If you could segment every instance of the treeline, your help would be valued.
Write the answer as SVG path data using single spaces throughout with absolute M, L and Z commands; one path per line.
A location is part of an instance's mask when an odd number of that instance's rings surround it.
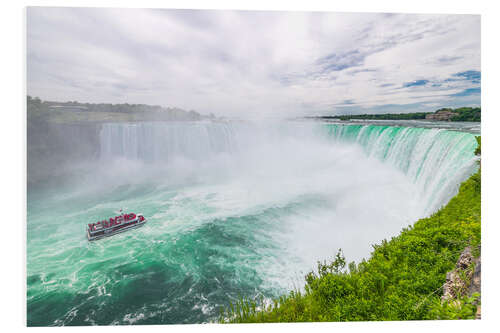
M 64 110 L 68 111 L 77 110 L 83 110 L 91 112 L 117 112 L 121 113 L 154 112 L 161 112 L 173 114 L 187 114 L 194 118 L 200 117 L 200 114 L 193 110 L 189 111 L 186 111 L 182 109 L 173 107 L 164 107 L 157 105 L 135 104 L 131 104 L 125 103 L 121 104 L 101 103 L 96 104 L 90 103 L 80 103 L 75 101 L 65 102 L 59 102 L 45 101 L 43 103 L 53 110 Z
M 177 120 L 199 120 L 205 118 L 214 118 L 214 116 L 206 117 L 193 110 L 188 111 L 174 107 L 164 107 L 157 105 L 133 104 L 124 103 L 122 104 L 100 103 L 82 103 L 75 101 L 62 102 L 52 101 L 43 101 L 36 97 L 27 96 L 28 113 L 36 108 L 38 111 L 42 111 L 39 115 L 50 117 L 54 120 L 61 122 L 84 121 L 139 121 L 143 120 L 150 121 L 158 120 L 162 121 Z
M 294 291 L 277 299 L 271 304 L 267 304 L 262 300 L 241 300 L 235 304 L 230 303 L 226 309 L 222 311 L 219 321 L 236 323 L 289 322 L 411 320 L 438 319 L 459 319 L 474 318 L 480 301 L 480 294 L 470 294 L 465 290 L 460 291 L 458 300 L 441 301 L 443 293 L 442 287 L 446 280 L 447 273 L 453 269 L 461 252 L 468 246 L 473 247 L 475 256 L 480 255 L 481 227 L 481 169 L 462 184 L 458 194 L 444 207 L 430 217 L 419 220 L 412 226 L 403 229 L 400 235 L 373 247 L 374 249 L 369 260 L 347 265 L 340 249 L 333 263 L 319 262 L 317 271 L 305 275 L 305 292 Z M 481 154 L 479 146 L 475 154 Z
M 431 113 L 429 112 L 420 112 L 416 113 L 410 113 L 388 114 L 370 114 L 352 115 L 348 115 L 334 116 L 330 118 L 333 118 L 343 120 L 357 119 L 378 120 L 406 120 L 421 119 L 425 119 L 426 115 Z
M 426 118 L 426 116 L 435 113 L 442 111 L 449 111 L 457 114 L 450 118 L 451 121 L 462 121 L 481 122 L 481 107 L 462 107 L 457 109 L 445 108 L 440 109 L 433 112 L 426 112 L 406 113 L 390 114 L 392 113 L 382 114 L 371 114 L 349 115 L 323 116 L 316 117 L 314 118 L 327 119 L 351 120 L 354 119 L 377 120 L 421 120 Z
M 481 108 L 479 107 L 474 108 L 470 107 L 461 107 L 463 108 L 452 109 L 448 109 L 451 111 L 458 114 L 453 116 L 450 121 L 467 121 L 480 122 L 481 120 Z

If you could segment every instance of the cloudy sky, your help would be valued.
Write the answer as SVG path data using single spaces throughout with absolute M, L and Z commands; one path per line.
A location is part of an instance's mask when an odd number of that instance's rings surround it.
M 50 8 L 30 7 L 27 14 L 27 94 L 46 100 L 121 103 L 139 103 L 178 107 L 224 116 L 247 117 L 396 112 L 433 111 L 439 107 L 480 106 L 481 77 L 480 60 L 480 16 L 471 15 L 356 14 L 352 13 L 223 11 L 143 9 Z

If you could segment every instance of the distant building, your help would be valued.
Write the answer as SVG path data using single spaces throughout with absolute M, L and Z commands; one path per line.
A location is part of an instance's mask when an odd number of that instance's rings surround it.
M 434 113 L 430 114 L 427 114 L 425 118 L 427 120 L 450 121 L 453 116 L 457 115 L 457 113 L 450 111 L 452 110 L 445 109 L 443 110 L 439 110 Z

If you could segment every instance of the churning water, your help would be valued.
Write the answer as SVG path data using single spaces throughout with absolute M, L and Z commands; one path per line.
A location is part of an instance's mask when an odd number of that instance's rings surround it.
M 286 122 L 266 125 L 241 122 L 205 122 L 104 124 L 100 131 L 98 157 L 89 161 L 83 158 L 71 182 L 51 189 L 28 188 L 27 241 L 27 325 L 74 325 L 198 323 L 216 320 L 220 308 L 240 297 L 273 297 L 303 286 L 303 276 L 316 265 L 316 261 L 332 258 L 338 248 L 342 248 L 348 260 L 358 261 L 369 255 L 372 244 L 395 235 L 403 228 L 438 209 L 457 192 L 459 184 L 477 169 L 473 152 L 476 144 L 473 134 L 447 130 L 367 125 L 322 124 L 306 122 Z M 85 238 L 85 227 L 87 223 L 111 216 L 121 207 L 128 211 L 143 212 L 149 222 L 142 228 L 90 243 Z

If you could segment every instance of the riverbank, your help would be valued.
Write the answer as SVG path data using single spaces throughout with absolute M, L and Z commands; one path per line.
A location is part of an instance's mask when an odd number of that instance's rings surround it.
M 309 118 L 317 118 L 326 120 L 330 119 L 351 120 L 359 119 L 360 120 L 422 120 L 426 119 L 428 120 L 447 121 L 470 122 L 481 122 L 481 107 L 461 107 L 456 109 L 448 108 L 442 108 L 433 112 L 400 113 L 370 114 L 355 114 L 343 115 L 321 116 L 315 116 Z
M 230 304 L 221 314 L 220 322 L 243 323 L 272 322 L 343 321 L 418 320 L 435 319 L 471 319 L 475 317 L 479 303 L 477 295 L 473 297 L 463 296 L 458 300 L 441 301 L 442 289 L 447 273 L 454 268 L 461 252 L 468 246 L 477 250 L 481 241 L 481 169 L 461 184 L 459 192 L 449 203 L 431 216 L 419 220 L 412 226 L 403 229 L 401 233 L 392 239 L 373 246 L 374 250 L 369 259 L 358 264 L 351 263 L 347 266 L 341 250 L 332 263 L 318 263 L 318 271 L 307 274 L 304 291 L 293 291 L 268 305 L 263 300 L 241 301 L 234 305 Z M 475 153 L 480 153 L 480 147 Z

